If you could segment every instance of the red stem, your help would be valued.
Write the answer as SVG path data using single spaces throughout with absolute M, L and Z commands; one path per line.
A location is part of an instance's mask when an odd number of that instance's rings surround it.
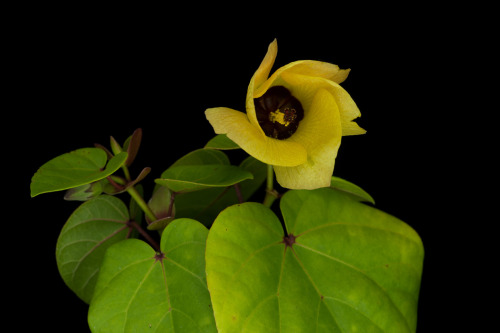
M 137 230 L 154 248 L 157 252 L 160 252 L 160 247 L 158 243 L 136 222 L 134 221 L 129 221 L 129 223 L 128 224 Z

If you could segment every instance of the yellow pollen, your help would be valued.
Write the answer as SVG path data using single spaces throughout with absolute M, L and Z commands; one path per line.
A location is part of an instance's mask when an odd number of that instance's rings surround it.
M 285 126 L 287 126 L 291 123 L 290 122 L 285 120 L 285 114 L 281 111 L 279 109 L 277 110 L 269 113 L 269 120 L 272 122 L 277 122 Z

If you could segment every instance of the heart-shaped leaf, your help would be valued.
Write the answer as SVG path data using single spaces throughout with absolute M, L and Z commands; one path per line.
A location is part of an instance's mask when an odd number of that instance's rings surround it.
M 177 219 L 167 226 L 163 232 L 161 242 L 161 253 L 156 253 L 147 243 L 134 239 L 124 241 L 110 247 L 104 259 L 94 297 L 89 308 L 89 324 L 93 332 L 181 332 L 186 333 L 217 332 L 206 282 L 204 253 L 208 230 L 198 222 L 190 219 Z
M 85 302 L 89 303 L 92 297 L 102 259 L 107 248 L 111 245 L 126 238 L 129 230 L 127 226 L 129 215 L 126 205 L 118 198 L 105 195 L 101 195 L 84 203 L 77 208 L 66 222 L 59 236 L 56 247 L 56 260 L 60 274 L 67 285 L 72 290 Z
M 320 189 L 312 191 L 290 191 L 282 197 L 281 206 L 288 234 L 285 238 L 280 222 L 272 211 L 260 204 L 250 203 L 229 207 L 218 216 L 209 233 L 206 252 L 206 272 L 216 320 L 220 332 L 416 332 L 416 313 L 423 258 L 423 247 L 420 239 L 413 229 L 401 221 L 376 209 L 357 202 L 342 193 L 329 189 Z
M 31 185 L 31 196 L 33 197 L 39 194 L 69 189 L 94 182 L 107 177 L 119 169 L 125 162 L 127 158 L 127 153 L 123 152 L 116 155 L 106 165 L 107 157 L 106 152 L 99 148 L 83 148 L 59 156 L 42 165 L 32 178 Z

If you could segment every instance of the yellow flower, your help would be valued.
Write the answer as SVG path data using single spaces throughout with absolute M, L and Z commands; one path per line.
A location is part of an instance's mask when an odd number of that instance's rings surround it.
M 292 189 L 312 189 L 329 186 L 342 136 L 362 134 L 366 132 L 352 120 L 361 115 L 358 108 L 350 96 L 339 84 L 347 78 L 350 70 L 342 70 L 335 64 L 309 60 L 293 62 L 278 69 L 269 77 L 273 65 L 277 54 L 277 43 L 275 39 L 269 46 L 267 54 L 252 78 L 248 87 L 246 102 L 246 113 L 222 107 L 207 109 L 205 114 L 217 134 L 225 134 L 249 154 L 259 160 L 274 167 L 278 183 L 284 187 Z

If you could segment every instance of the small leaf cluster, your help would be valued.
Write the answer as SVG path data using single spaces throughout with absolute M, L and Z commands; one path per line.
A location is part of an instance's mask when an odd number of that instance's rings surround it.
M 141 183 L 151 171 L 147 166 L 135 177 L 130 176 L 129 166 L 135 161 L 141 142 L 142 132 L 139 128 L 121 145 L 111 136 L 110 150 L 102 145 L 80 149 L 58 156 L 41 166 L 32 178 L 31 196 L 65 190 L 64 199 L 83 201 L 62 227 L 56 246 L 56 260 L 62 280 L 81 300 L 89 304 L 88 323 L 92 332 L 405 332 L 415 332 L 417 306 L 423 259 L 423 244 L 414 230 L 402 221 L 375 208 L 373 198 L 361 188 L 343 179 L 332 177 L 331 187 L 314 190 L 292 190 L 280 195 L 269 185 L 269 167 L 249 155 L 235 166 L 224 151 L 240 148 L 224 135 L 217 135 L 203 148 L 190 152 L 171 164 L 154 182 L 155 186 L 146 202 Z M 249 201 L 263 186 L 267 177 L 266 195 L 279 200 L 280 218 L 270 207 L 273 200 L 264 200 L 264 204 Z

